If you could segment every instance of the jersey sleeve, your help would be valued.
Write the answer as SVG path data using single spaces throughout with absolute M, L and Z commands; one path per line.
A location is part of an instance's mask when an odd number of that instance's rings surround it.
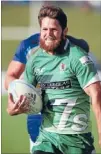
M 24 64 L 26 64 L 27 58 L 26 60 L 26 55 L 24 42 L 23 40 L 19 45 L 14 55 L 13 60 L 16 61 L 20 62 Z
M 25 67 L 24 74 L 24 80 L 29 83 L 35 86 L 36 86 L 36 82 L 37 84 L 35 77 L 35 75 L 33 69 L 33 58 L 31 57 L 27 62 Z
M 97 71 L 95 66 L 93 62 L 87 53 L 84 52 L 79 49 L 75 51 L 74 55 L 72 55 L 71 64 L 70 63 L 73 72 L 74 74 L 77 78 L 80 84 L 80 85 L 83 89 L 90 85 L 90 84 L 94 83 L 98 81 L 100 81 L 100 79 L 99 79 Z

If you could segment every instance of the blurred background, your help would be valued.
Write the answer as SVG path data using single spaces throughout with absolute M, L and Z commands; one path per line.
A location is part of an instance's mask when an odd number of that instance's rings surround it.
M 1 2 L 1 56 L 2 78 L 2 115 L 1 130 L 2 128 L 1 137 L 1 144 L 2 154 L 7 153 L 11 154 L 12 153 L 29 153 L 29 140 L 26 128 L 26 115 L 22 115 L 11 117 L 6 113 L 7 101 L 7 94 L 5 90 L 3 85 L 6 71 L 9 63 L 12 59 L 17 47 L 22 39 L 24 39 L 35 33 L 40 31 L 37 18 L 38 12 L 41 6 L 45 4 L 50 4 L 58 6 L 62 8 L 65 12 L 67 14 L 68 20 L 69 35 L 75 36 L 76 37 L 85 39 L 88 43 L 90 47 L 90 51 L 92 52 L 94 56 L 97 61 L 97 66 L 100 76 L 101 68 L 101 2 L 99 1 L 12 1 L 4 1 L 6 0 L 2 1 Z M 95 138 L 95 145 L 97 153 L 101 154 L 101 149 L 99 149 L 98 141 L 98 137 L 96 125 L 94 116 L 91 110 L 92 130 L 93 134 Z

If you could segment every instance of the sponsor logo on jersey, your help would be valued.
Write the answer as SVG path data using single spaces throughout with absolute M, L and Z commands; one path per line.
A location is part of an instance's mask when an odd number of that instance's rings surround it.
M 60 65 L 60 71 L 65 71 L 66 69 L 66 64 L 62 63 Z
M 45 68 L 35 68 L 35 73 L 36 75 L 40 75 L 44 72 Z
M 79 59 L 81 63 L 85 65 L 86 64 L 93 63 L 89 56 L 84 56 Z
M 41 90 L 42 89 L 64 89 L 71 88 L 71 81 L 69 80 L 65 81 L 60 81 L 56 82 L 44 83 L 40 83 Z

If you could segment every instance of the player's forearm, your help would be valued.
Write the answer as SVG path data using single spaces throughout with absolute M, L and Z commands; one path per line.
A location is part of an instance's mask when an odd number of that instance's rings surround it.
M 17 78 L 14 76 L 12 76 L 8 75 L 10 76 L 6 75 L 5 81 L 4 85 L 6 90 L 8 90 L 9 83 L 14 80 Z
M 92 100 L 92 105 L 93 109 L 96 119 L 98 131 L 99 139 L 99 143 L 101 144 L 101 99 L 99 100 L 96 101 L 98 102 L 93 102 Z M 100 146 L 101 146 L 101 145 L 100 145 Z
M 96 118 L 96 121 L 98 129 L 99 136 L 101 139 L 101 87 L 100 82 L 98 82 L 91 84 L 87 89 L 86 87 L 85 92 L 91 97 L 93 110 Z
M 92 101 L 92 105 L 94 113 L 96 118 L 98 129 L 98 133 L 100 133 L 101 135 L 101 104 L 97 102 L 93 104 L 93 103 Z
M 22 63 L 17 61 L 11 61 L 11 62 L 8 67 L 7 74 L 6 72 L 5 84 L 5 88 L 7 91 L 9 84 L 12 80 L 19 79 L 19 78 L 23 72 L 25 67 L 25 64 Z

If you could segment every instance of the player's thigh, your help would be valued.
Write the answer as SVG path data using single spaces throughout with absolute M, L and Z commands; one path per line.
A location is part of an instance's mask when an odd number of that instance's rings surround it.
M 83 149 L 84 148 L 72 147 L 68 147 L 68 149 L 67 154 L 96 154 L 94 147 L 89 147 L 91 148 L 86 147 Z
M 41 151 L 39 150 L 36 151 L 32 154 L 64 154 L 59 151 L 55 151 L 54 153 Z
M 54 145 L 50 142 L 48 141 L 44 141 L 42 142 L 37 145 L 37 144 L 33 146 L 32 150 L 32 154 L 65 154 L 63 153 Z
M 46 152 L 42 151 L 38 150 L 33 153 L 34 154 L 54 154 L 56 153 Z

